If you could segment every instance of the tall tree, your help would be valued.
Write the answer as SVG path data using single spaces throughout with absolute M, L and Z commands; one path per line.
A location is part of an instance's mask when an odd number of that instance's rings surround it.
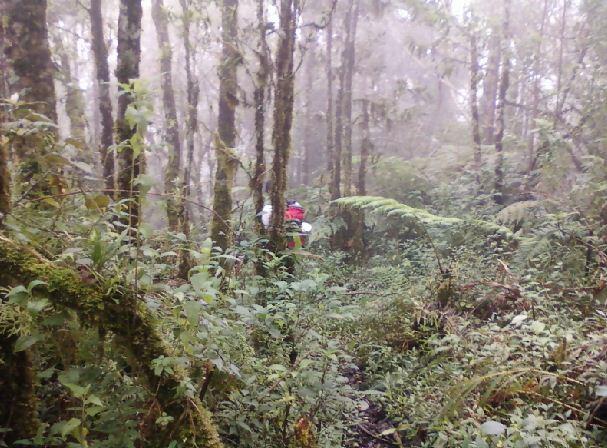
M 483 144 L 490 145 L 494 144 L 495 130 L 495 122 L 497 95 L 500 73 L 500 67 L 502 55 L 502 38 L 498 27 L 493 27 L 489 43 L 489 54 L 487 63 L 486 74 L 483 84 L 483 94 L 481 106 L 482 128 L 482 140 Z
M 327 104 L 325 120 L 326 122 L 326 149 L 327 171 L 330 180 L 333 178 L 334 163 L 333 126 L 333 70 L 332 63 L 333 41 L 333 20 L 334 10 L 332 10 L 328 21 L 325 33 L 327 38 L 325 38 L 326 44 L 325 54 L 326 62 L 325 68 L 327 79 Z M 337 198 L 333 192 L 334 184 L 330 181 L 330 194 L 332 198 Z
M 533 66 L 532 77 L 533 81 L 530 117 L 529 117 L 531 129 L 535 128 L 539 110 L 540 92 L 540 83 L 542 79 L 542 48 L 545 31 L 545 27 L 548 16 L 548 8 L 549 4 L 548 0 L 544 0 L 543 10 L 541 18 L 541 22 L 535 50 L 533 57 Z M 533 169 L 535 154 L 535 142 L 536 132 L 531 131 L 528 135 L 528 175 Z M 558 83 L 560 83 L 560 77 Z
M 474 147 L 474 158 L 477 184 L 480 183 L 480 174 L 482 158 L 482 145 L 480 129 L 478 101 L 478 90 L 480 74 L 478 50 L 478 33 L 476 29 L 475 16 L 471 12 L 469 33 L 470 43 L 470 108 L 472 123 L 472 135 Z
M 373 144 L 371 140 L 370 127 L 370 116 L 369 109 L 370 101 L 366 98 L 361 101 L 362 110 L 361 131 L 362 136 L 360 154 L 360 161 L 357 186 L 357 194 L 364 197 L 367 193 L 366 183 L 367 167 L 370 153 L 373 148 Z
M 164 175 L 164 191 L 167 196 L 167 215 L 169 227 L 172 231 L 180 231 L 182 226 L 179 218 L 183 215 L 179 209 L 180 197 L 182 193 L 179 178 L 181 163 L 181 144 L 172 76 L 172 50 L 168 28 L 168 21 L 167 12 L 164 7 L 163 0 L 152 0 L 152 16 L 155 26 L 158 45 L 160 52 L 161 85 L 164 115 L 164 123 L 167 141 L 169 146 L 168 151 L 168 160 Z
M 236 136 L 235 117 L 237 102 L 237 67 L 241 58 L 237 43 L 238 21 L 238 0 L 224 0 L 222 11 L 222 53 L 219 71 L 219 102 L 218 133 L 215 144 L 217 163 L 215 178 L 213 204 L 213 212 L 211 227 L 211 237 L 214 243 L 224 251 L 229 247 L 232 241 L 232 235 L 231 216 L 233 204 L 232 195 L 232 188 L 238 164 L 238 159 L 235 153 Z
M 500 76 L 499 90 L 497 102 L 496 113 L 495 147 L 497 155 L 495 169 L 494 201 L 498 204 L 504 204 L 504 167 L 503 142 L 505 131 L 505 114 L 507 97 L 510 81 L 511 40 L 510 35 L 510 26 L 511 0 L 503 0 L 503 7 L 504 9 L 502 31 L 503 35 L 502 39 L 503 45 L 503 61 Z
M 46 116 L 52 123 L 57 121 L 55 89 L 53 79 L 53 68 L 49 46 L 46 18 L 47 4 L 45 0 L 1 0 L 0 5 L 0 16 L 4 22 L 4 54 L 8 62 L 9 73 L 7 77 L 9 94 L 18 93 L 20 101 L 26 104 L 30 111 Z M 57 137 L 53 127 L 49 126 L 45 131 L 13 136 L 11 140 L 12 150 L 20 163 L 21 178 L 30 184 L 29 191 L 32 195 L 50 193 L 50 175 L 42 173 L 46 161 L 44 156 L 51 150 L 52 146 L 47 140 L 47 136 Z M 33 117 L 32 121 L 41 121 L 39 117 Z
M 291 138 L 291 130 L 293 119 L 294 89 L 294 57 L 297 19 L 299 8 L 299 0 L 280 0 L 279 38 L 276 57 L 276 87 L 273 116 L 274 120 L 273 138 L 274 152 L 272 170 L 272 178 L 271 201 L 273 210 L 270 235 L 271 247 L 276 252 L 282 252 L 286 247 L 284 219 L 285 203 L 285 195 L 287 184 L 287 171 Z
M 342 70 L 344 70 L 343 103 L 344 126 L 343 149 L 343 171 L 344 195 L 348 196 L 352 194 L 352 139 L 353 134 L 352 113 L 353 86 L 356 58 L 356 38 L 357 28 L 360 6 L 360 0 L 352 1 L 350 7 L 350 21 L 347 25 L 346 32 L 346 43 L 344 49 Z
M 106 190 L 113 193 L 114 187 L 114 154 L 109 150 L 113 143 L 113 128 L 112 107 L 110 93 L 110 78 L 108 60 L 108 51 L 104 36 L 103 25 L 103 19 L 101 6 L 102 0 L 91 0 L 89 12 L 91 27 L 91 44 L 93 52 L 96 72 L 98 99 L 98 107 L 101 120 L 101 128 L 100 151 L 102 169 L 102 173 Z
M 127 119 L 126 112 L 136 99 L 133 90 L 134 85 L 133 81 L 139 77 L 139 67 L 141 55 L 141 29 L 142 11 L 141 0 L 121 0 L 118 25 L 117 66 L 115 73 L 119 84 L 118 114 L 116 121 L 116 143 L 121 146 L 118 159 L 119 165 L 118 180 L 118 198 L 126 201 L 128 216 L 124 223 L 135 229 L 139 225 L 141 201 L 139 187 L 136 181 L 137 177 L 143 172 L 144 154 L 142 146 L 133 141 L 136 134 L 136 129 Z
M 189 0 L 180 0 L 184 30 L 183 35 L 183 42 L 185 53 L 186 85 L 187 91 L 187 129 L 186 133 L 187 141 L 187 152 L 183 178 L 183 193 L 181 197 L 181 202 L 178 206 L 178 212 L 180 216 L 182 230 L 186 236 L 189 236 L 190 217 L 189 210 L 185 203 L 191 196 L 191 185 L 192 169 L 195 146 L 195 138 L 198 127 L 198 114 L 199 86 L 193 72 L 194 59 L 194 51 L 191 44 L 190 29 L 192 14 L 189 7 Z M 190 260 L 187 252 L 183 251 L 180 255 L 179 275 L 183 278 L 187 278 L 190 266 Z
M 257 11 L 258 43 L 257 52 L 259 68 L 256 74 L 256 83 L 254 95 L 255 119 L 255 161 L 254 174 L 251 181 L 251 187 L 253 194 L 254 207 L 257 215 L 262 211 L 264 204 L 263 188 L 266 168 L 265 159 L 265 95 L 267 87 L 270 67 L 270 63 L 269 50 L 266 37 L 267 29 L 264 7 L 264 0 L 257 0 Z M 264 228 L 259 218 L 257 220 L 258 230 L 260 234 L 264 232 Z
M 45 0 L 0 0 L 0 36 L 7 68 L 11 74 L 3 76 L 2 94 L 19 93 L 20 100 L 26 103 L 28 108 L 35 113 L 41 114 L 56 122 L 55 93 L 46 19 L 47 4 Z M 29 350 L 14 351 L 17 335 L 0 332 L 1 362 L 0 370 L 0 426 L 13 429 L 3 439 L 9 446 L 17 440 L 33 437 L 38 429 L 37 406 L 32 356 Z M 50 149 L 43 134 L 36 132 L 8 139 L 5 135 L 0 135 L 0 212 L 3 216 L 10 211 L 10 190 L 8 164 L 8 143 L 21 163 L 21 176 L 30 183 L 33 194 L 49 194 L 48 179 L 39 178 L 42 160 Z M 5 271 L 0 276 L 4 276 L 2 286 L 9 286 Z M 33 117 L 33 121 L 40 121 L 39 117 Z M 46 134 L 54 135 L 52 130 Z M 2 116 L 0 122 L 7 118 Z
M 310 44 L 306 54 L 307 60 L 305 66 L 305 107 L 303 129 L 303 151 L 301 163 L 301 181 L 303 185 L 309 185 L 311 173 L 312 139 L 314 132 L 314 126 L 313 122 L 315 114 L 313 103 L 313 91 L 316 68 L 317 64 L 316 51 L 316 37 L 314 37 Z
M 0 133 L 0 228 L 4 219 L 10 211 L 11 205 L 10 170 L 9 167 L 9 142 L 7 138 Z M 9 96 L 8 79 L 7 74 L 9 69 L 4 49 L 6 45 L 4 21 L 0 20 L 0 99 L 5 98 Z M 4 104 L 0 104 L 0 128 L 8 121 L 7 108 Z M 4 13 L 4 4 L 2 4 L 2 9 L 0 9 L 0 17 Z
M 345 37 L 343 45 L 341 65 L 339 73 L 339 85 L 335 105 L 335 123 L 333 149 L 333 167 L 331 183 L 331 199 L 336 199 L 341 196 L 342 166 L 343 147 L 344 121 L 343 115 L 346 85 L 346 73 L 347 59 L 346 59 L 348 44 L 351 32 L 351 22 L 354 0 L 350 0 L 344 20 Z

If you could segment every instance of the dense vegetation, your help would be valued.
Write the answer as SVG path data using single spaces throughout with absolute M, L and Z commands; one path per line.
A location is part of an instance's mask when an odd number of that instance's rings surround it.
M 602 447 L 607 445 L 607 134 L 604 124 L 607 114 L 607 4 L 601 0 L 490 0 L 482 1 L 380 0 L 176 0 L 0 0 L 0 446 L 152 448 Z M 293 231 L 285 221 L 285 202 L 292 197 L 304 205 L 313 230 L 305 246 L 288 247 Z M 266 228 L 259 218 L 265 203 L 275 210 Z

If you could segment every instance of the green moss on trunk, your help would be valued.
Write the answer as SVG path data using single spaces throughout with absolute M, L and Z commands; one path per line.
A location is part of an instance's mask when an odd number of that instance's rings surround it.
M 129 291 L 113 291 L 110 295 L 97 286 L 84 284 L 73 270 L 55 266 L 31 250 L 0 235 L 0 285 L 9 284 L 8 276 L 25 284 L 35 279 L 46 281 L 49 299 L 56 305 L 75 310 L 84 325 L 102 325 L 105 329 L 114 333 L 120 342 L 132 355 L 136 370 L 143 374 L 143 378 L 153 393 L 162 411 L 174 418 L 173 422 L 162 430 L 155 433 L 154 440 L 149 440 L 149 447 L 166 447 L 170 440 L 179 440 L 184 447 L 217 448 L 222 446 L 215 427 L 208 412 L 197 398 L 176 397 L 176 390 L 187 378 L 186 372 L 178 369 L 171 375 L 156 376 L 151 366 L 152 361 L 162 356 L 172 356 L 172 350 L 165 342 L 158 331 L 154 318 L 139 297 Z

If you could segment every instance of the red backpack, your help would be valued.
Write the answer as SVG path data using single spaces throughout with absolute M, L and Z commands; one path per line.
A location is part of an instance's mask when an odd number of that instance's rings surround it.
M 297 203 L 286 206 L 285 212 L 285 221 L 287 222 L 291 221 L 295 221 L 302 222 L 305 216 L 305 211 L 303 207 Z

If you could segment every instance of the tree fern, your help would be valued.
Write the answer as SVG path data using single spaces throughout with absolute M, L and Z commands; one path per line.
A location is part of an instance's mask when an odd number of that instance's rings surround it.
M 482 231 L 502 235 L 508 237 L 512 236 L 512 232 L 507 228 L 491 222 L 475 219 L 467 220 L 459 218 L 438 216 L 419 208 L 415 208 L 401 203 L 393 199 L 374 196 L 352 196 L 338 199 L 333 202 L 340 207 L 363 210 L 390 218 L 395 218 L 408 225 L 420 225 L 426 228 L 439 228 L 460 227 L 465 225 L 472 226 Z

